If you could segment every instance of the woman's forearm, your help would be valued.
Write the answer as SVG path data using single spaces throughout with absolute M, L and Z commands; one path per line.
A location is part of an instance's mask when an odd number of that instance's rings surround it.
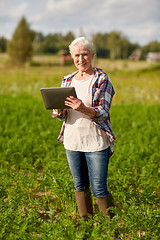
M 96 116 L 96 112 L 94 108 L 92 107 L 88 107 L 84 105 L 81 111 L 80 112 L 92 118 L 94 118 Z

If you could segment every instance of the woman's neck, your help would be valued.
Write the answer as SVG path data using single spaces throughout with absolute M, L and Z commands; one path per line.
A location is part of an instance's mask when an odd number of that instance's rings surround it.
M 76 75 L 76 77 L 78 80 L 82 80 L 87 78 L 93 74 L 94 73 L 94 69 L 92 68 L 91 68 L 86 71 L 81 71 L 79 70 Z

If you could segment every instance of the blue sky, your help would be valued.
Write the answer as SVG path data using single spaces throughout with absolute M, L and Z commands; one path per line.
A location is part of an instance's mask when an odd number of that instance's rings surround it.
M 89 36 L 98 32 L 104 33 L 113 31 L 114 30 L 121 31 L 130 41 L 134 43 L 136 42 L 142 45 L 144 45 L 151 41 L 156 40 L 160 41 L 160 0 L 27 0 L 0 0 L 0 35 L 10 39 L 18 23 L 22 16 L 25 16 L 30 25 L 33 30 L 41 32 L 45 35 L 51 33 L 60 32 L 64 34 L 71 30 L 77 37 L 81 28 L 85 36 Z

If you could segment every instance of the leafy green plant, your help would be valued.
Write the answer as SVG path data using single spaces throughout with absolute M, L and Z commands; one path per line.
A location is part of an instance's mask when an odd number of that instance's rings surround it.
M 71 67 L 49 69 L 36 67 L 32 69 L 2 69 L 0 79 L 1 84 L 0 97 L 0 197 L 0 239 L 6 240 L 19 239 L 35 239 L 52 240 L 81 239 L 85 238 L 93 240 L 98 239 L 113 239 L 115 232 L 119 231 L 119 239 L 135 239 L 158 240 L 159 236 L 160 208 L 159 204 L 160 186 L 159 180 L 160 138 L 160 108 L 159 101 L 154 98 L 149 102 L 146 93 L 152 94 L 152 89 L 156 89 L 154 93 L 158 94 L 159 88 L 158 68 L 146 71 L 132 72 L 114 71 L 110 73 L 119 96 L 113 102 L 111 110 L 111 117 L 112 127 L 117 136 L 115 143 L 115 153 L 110 159 L 108 177 L 108 187 L 115 200 L 115 209 L 116 217 L 110 221 L 105 219 L 103 215 L 98 211 L 95 199 L 93 197 L 94 209 L 94 217 L 84 224 L 79 216 L 74 194 L 73 180 L 68 165 L 63 144 L 57 143 L 57 139 L 62 123 L 56 119 L 51 119 L 51 111 L 46 111 L 40 95 L 39 88 L 43 86 L 60 86 L 61 75 L 72 71 Z M 140 88 L 148 89 L 137 102 L 133 88 L 136 82 Z
M 0 102 L 1 106 L 0 127 L 1 125 L 0 144 L 1 148 L 0 191 L 1 202 L 0 211 L 2 216 L 0 222 L 1 226 L 0 235 L 2 239 L 81 239 L 85 236 L 89 239 L 112 239 L 116 230 L 119 228 L 121 239 L 137 239 L 141 238 L 146 239 L 158 239 L 159 217 L 159 172 L 158 168 L 159 160 L 159 114 L 160 110 L 158 105 L 148 106 L 137 105 L 123 106 L 113 106 L 111 111 L 112 121 L 112 125 L 117 135 L 114 155 L 110 160 L 109 168 L 108 185 L 109 189 L 113 194 L 116 204 L 116 218 L 109 222 L 98 212 L 95 201 L 94 202 L 95 213 L 94 218 L 87 223 L 78 225 L 81 221 L 79 217 L 75 200 L 73 188 L 73 182 L 67 162 L 63 145 L 56 142 L 61 125 L 59 121 L 51 118 L 51 112 L 45 110 L 41 101 L 30 96 L 23 96 L 22 95 L 14 98 L 1 96 Z M 95 222 L 99 223 L 96 227 Z

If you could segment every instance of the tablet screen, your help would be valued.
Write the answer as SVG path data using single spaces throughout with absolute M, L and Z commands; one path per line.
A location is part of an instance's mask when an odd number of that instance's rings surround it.
M 67 106 L 66 107 L 64 103 L 67 97 L 70 96 L 77 97 L 76 95 L 75 88 L 73 87 L 53 87 L 51 88 L 42 88 L 40 89 L 42 96 L 44 104 L 47 110 L 48 109 L 64 109 L 71 108 Z

